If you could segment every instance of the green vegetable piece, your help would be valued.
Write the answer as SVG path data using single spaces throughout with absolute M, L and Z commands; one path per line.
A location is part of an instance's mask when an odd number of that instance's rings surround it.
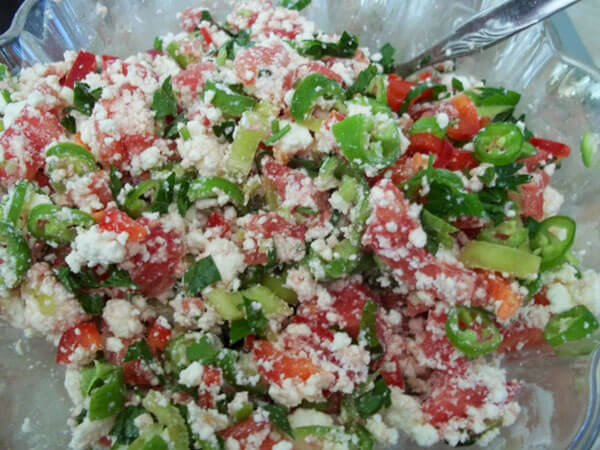
M 252 97 L 235 92 L 225 85 L 219 85 L 211 81 L 208 81 L 205 86 L 203 93 L 205 99 L 210 91 L 213 95 L 210 99 L 210 103 L 221 110 L 225 115 L 233 117 L 241 117 L 243 113 L 254 108 L 258 101 Z
M 142 402 L 142 406 L 151 413 L 158 419 L 159 423 L 165 426 L 170 446 L 173 450 L 188 450 L 189 446 L 189 441 L 186 423 L 176 407 L 169 404 L 163 407 L 163 397 L 156 391 L 150 390 Z
M 177 105 L 175 95 L 174 95 L 171 83 L 171 78 L 169 75 L 164 81 L 160 88 L 153 94 L 152 110 L 155 111 L 155 119 L 163 119 L 169 116 L 177 116 Z
M 100 295 L 81 294 L 77 296 L 80 304 L 82 308 L 87 314 L 96 315 L 101 315 L 105 304 L 104 296 Z
M 274 425 L 280 430 L 292 438 L 294 438 L 294 434 L 292 429 L 287 418 L 287 409 L 281 405 L 275 404 L 269 404 L 262 407 L 268 413 L 269 419 L 273 425 Z
M 296 305 L 298 301 L 297 293 L 292 289 L 285 286 L 287 278 L 287 273 L 285 272 L 280 275 L 269 274 L 263 279 L 261 283 L 278 297 L 282 299 L 290 305 Z
M 359 94 L 366 94 L 370 85 L 374 78 L 378 75 L 379 72 L 376 65 L 371 64 L 367 68 L 360 72 L 355 83 L 348 89 L 346 95 L 348 99 L 351 99 L 354 95 Z
M 337 43 L 325 42 L 316 39 L 306 40 L 302 41 L 296 48 L 301 55 L 308 56 L 320 61 L 324 56 L 331 56 L 341 58 L 352 58 L 356 53 L 359 43 L 358 37 L 356 35 L 352 35 L 344 31 Z
M 206 300 L 217 312 L 220 316 L 229 321 L 234 321 L 243 318 L 243 316 L 239 308 L 243 302 L 242 294 L 238 292 L 228 292 L 220 288 L 215 288 L 206 295 Z
M 209 255 L 196 262 L 185 272 L 183 281 L 186 287 L 186 291 L 191 295 L 197 295 L 205 288 L 221 280 L 221 276 L 212 256 Z
M 18 226 L 25 204 L 26 197 L 31 185 L 27 180 L 20 180 L 15 183 L 15 185 L 2 207 L 2 214 L 4 221 L 11 224 L 11 225 Z
M 476 106 L 480 116 L 492 118 L 504 113 L 512 112 L 520 100 L 521 96 L 519 93 L 502 88 L 488 87 L 479 87 L 476 92 L 469 91 L 465 93 L 472 99 Z
M 6 77 L 8 74 L 10 77 L 10 73 L 6 65 L 4 64 L 0 64 L 0 81 L 3 81 Z
M 190 365 L 194 361 L 199 361 L 203 364 L 213 365 L 216 363 L 215 359 L 219 351 L 219 341 L 214 335 L 208 334 L 203 335 L 197 332 L 192 332 L 181 335 L 170 341 L 165 350 L 168 371 L 177 373 Z
M 544 339 L 551 345 L 555 347 L 560 346 L 568 342 L 577 341 L 584 339 L 590 336 L 599 328 L 599 324 L 597 320 L 585 305 L 578 305 L 553 317 L 546 326 L 543 333 Z
M 213 131 L 216 137 L 222 137 L 228 142 L 233 142 L 235 129 L 236 129 L 236 125 L 235 121 L 229 120 L 213 126 Z
M 452 80 L 452 88 L 456 91 L 464 91 L 464 86 L 461 80 L 455 77 L 453 77 Z
M 481 241 L 470 241 L 464 247 L 459 259 L 465 266 L 507 273 L 519 278 L 526 278 L 539 272 L 541 263 L 541 258 L 528 252 L 507 246 Z
M 369 298 L 365 303 L 362 313 L 360 325 L 359 339 L 364 339 L 370 349 L 378 352 L 382 349 L 376 333 L 376 321 L 377 303 Z
M 489 226 L 483 229 L 476 239 L 480 240 L 503 245 L 515 248 L 528 248 L 529 235 L 529 231 L 523 226 L 522 221 L 518 218 L 514 218 L 505 221 L 496 226 Z
M 157 35 L 154 39 L 153 44 L 153 48 L 158 51 L 162 52 L 163 50 L 163 40 L 159 37 Z
M 174 171 L 168 177 L 163 180 L 160 180 L 160 185 L 158 191 L 155 196 L 154 201 L 151 206 L 151 211 L 158 212 L 165 215 L 168 211 L 169 205 L 173 202 L 175 193 L 175 188 L 176 176 Z
M 252 112 L 246 114 L 242 120 L 243 124 L 247 122 L 248 126 L 238 126 L 231 148 L 231 153 L 229 158 L 226 162 L 227 168 L 236 175 L 246 177 L 251 169 L 257 149 L 267 133 L 267 127 L 266 120 L 262 115 Z
M 374 385 L 373 389 L 362 394 L 355 398 L 355 404 L 356 410 L 361 417 L 364 418 L 368 417 L 378 412 L 382 408 L 391 406 L 391 392 L 383 378 L 378 378 Z
M 160 181 L 156 180 L 145 180 L 140 183 L 133 189 L 127 193 L 124 204 L 123 206 L 128 215 L 134 218 L 138 218 L 145 212 L 149 211 L 152 207 L 153 199 L 145 199 L 149 194 L 153 193 L 155 198 L 161 185 Z
M 61 118 L 61 124 L 65 130 L 74 135 L 77 131 L 76 122 L 75 118 L 71 115 L 68 114 Z
M 121 174 L 115 167 L 111 165 L 109 175 L 109 186 L 114 199 L 117 199 L 119 193 L 123 186 L 121 179 Z
M 116 421 L 108 435 L 115 437 L 115 444 L 129 445 L 139 437 L 139 430 L 134 423 L 135 418 L 146 412 L 145 409 L 140 406 L 127 406 L 118 416 Z
M 51 146 L 46 152 L 47 169 L 50 175 L 56 170 L 65 170 L 80 176 L 97 170 L 96 160 L 90 151 L 79 145 L 68 142 L 64 142 Z M 51 175 L 50 180 L 53 187 L 59 192 L 64 192 L 64 182 L 53 183 Z
M 440 243 L 445 248 L 451 249 L 454 245 L 454 238 L 450 235 L 458 231 L 458 229 L 447 222 L 431 213 L 425 209 L 423 209 L 421 215 L 421 220 L 424 231 L 427 233 L 428 238 L 426 248 L 433 254 L 437 253 Z
M 350 448 L 356 450 L 373 450 L 375 446 L 375 441 L 373 437 L 369 431 L 361 424 L 356 422 L 349 427 L 349 432 L 356 437 L 356 443 L 352 442 Z
M 0 277 L 0 288 L 11 289 L 19 285 L 31 265 L 31 252 L 26 240 L 20 232 L 11 224 L 4 222 L 0 222 L 0 251 L 2 255 L 2 273 Z
M 257 285 L 241 291 L 242 296 L 252 301 L 258 302 L 262 306 L 262 310 L 267 317 L 282 315 L 290 315 L 293 311 L 285 301 L 280 298 L 271 290 L 264 286 Z
M 112 366 L 112 370 L 103 378 L 103 385 L 93 390 L 90 395 L 88 414 L 90 421 L 105 419 L 119 413 L 124 406 L 125 398 L 125 388 L 123 378 L 122 369 L 117 366 Z
M 243 205 L 244 197 L 242 191 L 236 184 L 229 181 L 221 177 L 211 176 L 209 177 L 202 177 L 190 182 L 187 194 L 190 201 L 194 202 L 199 199 L 212 198 L 218 197 L 219 191 L 227 195 L 232 202 L 239 206 Z
M 555 267 L 565 261 L 565 256 L 574 243 L 576 231 L 576 224 L 574 220 L 567 216 L 553 216 L 543 221 L 537 229 L 531 240 L 531 247 L 534 253 L 539 255 L 542 259 L 540 269 L 544 271 Z
M 292 128 L 290 124 L 286 124 L 283 128 L 279 128 L 279 121 L 273 121 L 272 126 L 272 132 L 273 132 L 272 136 L 264 141 L 264 145 L 271 146 L 276 142 L 288 133 Z
M 382 57 L 380 61 L 379 61 L 383 68 L 384 73 L 388 74 L 394 72 L 394 56 L 396 51 L 394 47 L 390 43 L 386 43 L 380 50 L 381 55 Z
M 189 60 L 187 56 L 179 52 L 179 43 L 173 40 L 165 49 L 167 54 L 173 58 L 178 65 L 184 70 L 189 64 Z
M 91 115 L 92 111 L 97 100 L 101 97 L 102 91 L 101 87 L 91 90 L 90 91 L 90 86 L 82 82 L 75 82 L 73 92 L 73 101 L 75 109 L 85 115 Z
M 309 264 L 309 268 L 315 277 L 319 278 L 324 275 L 323 279 L 328 280 L 332 280 L 340 278 L 352 272 L 358 267 L 360 260 L 360 248 L 359 244 L 349 239 L 345 239 L 334 246 L 333 253 L 339 256 L 329 261 L 325 261 L 320 257 L 311 249 L 309 255 L 317 258 L 322 269 L 322 273 L 311 264 Z
M 445 130 L 440 127 L 436 117 L 422 117 L 415 122 L 409 131 L 410 134 L 428 133 L 432 134 L 441 139 L 445 137 Z
M 471 308 L 463 306 L 457 306 L 449 312 L 445 327 L 446 335 L 453 346 L 470 358 L 481 356 L 492 352 L 499 346 L 502 341 L 503 337 L 491 319 L 491 314 L 484 310 L 479 308 Z
M 234 411 L 234 418 L 236 422 L 240 422 L 248 418 L 252 414 L 254 406 L 251 402 L 243 402 L 241 407 L 238 409 Z
M 95 224 L 95 220 L 88 214 L 78 209 L 63 208 L 50 204 L 42 204 L 34 207 L 30 212 L 27 224 L 28 231 L 35 237 L 42 240 L 61 244 L 70 242 L 75 239 L 77 233 L 75 227 L 90 227 Z
M 345 94 L 339 83 L 321 74 L 315 73 L 309 75 L 303 79 L 297 87 L 292 98 L 290 109 L 290 113 L 295 120 L 302 122 L 308 118 L 317 99 L 321 97 L 328 99 L 336 99 L 341 101 L 345 98 Z
M 434 99 L 440 98 L 438 97 L 447 90 L 446 86 L 430 81 L 425 82 L 411 87 L 408 92 L 398 112 L 399 116 L 400 115 L 408 111 L 409 106 L 422 94 L 428 90 L 432 90 L 432 95 Z
M 141 360 L 147 362 L 151 362 L 154 358 L 154 357 L 145 339 L 141 339 L 130 345 L 127 350 L 123 361 L 126 362 L 136 360 Z
M 476 135 L 474 143 L 475 148 L 474 157 L 480 162 L 490 163 L 499 166 L 507 165 L 513 162 L 520 156 L 524 140 L 521 130 L 516 125 L 509 123 L 495 122 L 489 124 Z
M 230 327 L 229 340 L 230 344 L 232 345 L 238 342 L 253 333 L 248 321 L 244 320 L 245 319 L 241 319 L 231 323 Z
M 583 136 L 581 143 L 581 154 L 583 163 L 586 168 L 592 167 L 596 165 L 595 163 L 596 157 L 600 143 L 600 140 L 597 134 L 586 131 Z
M 300 11 L 310 5 L 311 1 L 312 0 L 282 0 L 281 5 L 281 6 L 286 8 Z

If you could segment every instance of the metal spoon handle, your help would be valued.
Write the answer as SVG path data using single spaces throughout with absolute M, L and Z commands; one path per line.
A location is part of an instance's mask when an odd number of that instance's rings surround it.
M 401 75 L 405 75 L 416 69 L 423 62 L 431 64 L 458 57 L 467 55 L 491 46 L 541 21 L 559 11 L 575 3 L 580 0 L 509 0 L 496 7 L 483 11 L 462 25 L 442 41 L 414 58 L 397 66 L 396 72 Z

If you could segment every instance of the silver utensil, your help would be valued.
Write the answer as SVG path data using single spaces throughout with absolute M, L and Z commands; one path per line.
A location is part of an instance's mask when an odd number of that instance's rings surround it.
M 563 9 L 579 1 L 580 0 L 509 0 L 496 7 L 483 11 L 462 25 L 446 38 L 410 60 L 397 65 L 395 71 L 399 75 L 406 76 L 422 66 L 436 63 L 463 56 L 469 55 L 489 47 L 525 29 L 536 24 Z

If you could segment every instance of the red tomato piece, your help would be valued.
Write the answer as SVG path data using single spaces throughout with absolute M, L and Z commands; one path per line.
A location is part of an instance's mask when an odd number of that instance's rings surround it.
M 164 350 L 170 340 L 172 334 L 172 330 L 162 325 L 156 320 L 152 320 L 149 324 L 146 331 L 146 341 L 150 349 L 156 354 Z
M 69 364 L 71 355 L 75 352 L 78 347 L 94 352 L 102 349 L 102 339 L 95 322 L 83 322 L 68 329 L 63 333 L 60 339 L 57 352 L 56 362 L 60 364 Z
M 496 315 L 500 320 L 505 321 L 509 319 L 515 315 L 521 307 L 523 298 L 521 294 L 511 286 L 511 282 L 497 273 L 482 271 L 480 274 L 482 284 L 487 294 L 486 299 L 486 303 L 494 303 L 499 300 L 500 304 L 496 310 Z
M 110 188 L 109 183 L 109 179 L 108 175 L 106 171 L 101 170 L 93 173 L 90 177 L 90 183 L 88 187 L 91 192 L 97 196 L 100 202 L 104 207 L 113 200 L 113 197 Z
M 206 228 L 217 228 L 219 233 L 218 235 L 221 237 L 231 236 L 231 225 L 227 221 L 224 216 L 217 211 L 213 211 L 207 219 Z
M 210 62 L 198 62 L 200 63 L 193 64 L 189 66 L 184 70 L 178 73 L 173 79 L 174 88 L 175 87 L 180 90 L 187 89 L 195 97 L 201 93 L 206 82 L 207 74 L 215 70 L 216 66 Z
M 389 180 L 381 180 L 371 191 L 371 205 L 372 213 L 362 241 L 364 246 L 371 249 L 390 266 L 395 277 L 407 286 L 409 290 L 425 290 L 438 298 L 452 303 L 468 301 L 472 298 L 477 279 L 476 274 L 472 271 L 437 260 L 424 248 L 426 236 L 419 223 L 418 218 L 410 214 L 411 207 L 401 191 Z
M 472 100 L 466 94 L 461 94 L 452 98 L 450 101 L 458 113 L 458 122 L 454 125 L 449 126 L 446 130 L 447 136 L 452 139 L 458 141 L 470 140 L 476 135 L 480 128 L 480 124 L 477 110 Z
M 241 422 L 231 426 L 224 430 L 217 432 L 226 440 L 231 437 L 236 440 L 239 446 L 240 450 L 270 450 L 275 443 L 269 436 L 272 427 L 268 420 L 261 420 L 251 417 Z
M 431 133 L 420 133 L 414 134 L 409 138 L 411 143 L 406 153 L 408 155 L 412 155 L 416 153 L 429 154 L 437 155 L 433 164 L 437 167 L 443 167 L 448 157 L 443 154 L 444 146 L 444 141 Z
M 207 46 L 208 46 L 213 43 L 213 40 L 210 33 L 207 29 L 206 27 L 200 27 L 200 31 Z
M 448 139 L 444 139 L 444 148 L 448 150 L 449 156 L 446 166 L 447 170 L 458 171 L 469 170 L 474 168 L 478 166 L 478 163 L 473 156 L 471 152 L 455 148 L 449 141 Z
M 422 335 L 422 340 L 420 344 L 420 348 L 428 362 L 431 368 L 444 370 L 450 372 L 462 371 L 466 362 L 466 357 L 456 349 L 448 339 L 445 332 L 445 325 L 447 318 L 447 314 L 439 314 L 432 311 L 428 315 L 427 322 Z
M 277 45 L 272 47 L 256 46 L 242 49 L 236 55 L 234 62 L 235 71 L 244 84 L 249 85 L 254 84 L 260 70 L 272 68 L 272 69 L 279 70 L 288 66 L 290 62 L 290 57 L 286 49 L 281 45 Z
M 126 214 L 125 212 L 113 207 L 94 214 L 94 218 L 97 220 L 99 228 L 106 231 L 111 231 L 117 233 L 127 232 L 129 236 L 127 241 L 139 242 L 146 238 L 148 234 L 148 230 L 141 224 L 137 222 Z
M 404 80 L 395 74 L 391 74 L 388 76 L 387 97 L 388 104 L 392 110 L 397 112 L 403 104 L 406 96 L 411 88 L 417 85 L 417 83 L 412 82 Z M 413 102 L 416 102 L 416 98 Z
M 198 25 L 202 22 L 202 18 L 203 14 L 206 10 L 205 8 L 197 7 L 188 7 L 182 11 L 179 18 L 181 27 L 185 32 L 190 33 L 196 31 Z
M 533 172 L 538 166 L 545 162 L 549 162 L 553 160 L 553 157 L 551 153 L 539 148 L 538 149 L 537 154 L 520 160 L 518 161 L 524 164 L 529 172 Z
M 528 141 L 537 148 L 545 151 L 553 155 L 555 158 L 560 159 L 565 158 L 569 156 L 571 152 L 571 148 L 567 145 L 563 143 L 558 142 L 540 138 L 533 137 Z
M 324 372 L 321 368 L 312 363 L 310 359 L 303 357 L 295 357 L 289 356 L 287 352 L 278 349 L 269 341 L 260 340 L 255 342 L 253 350 L 253 357 L 257 364 L 259 372 L 269 381 L 273 383 L 280 384 L 284 378 L 293 378 L 305 381 L 312 376 Z
M 181 236 L 174 230 L 166 230 L 160 222 L 142 218 L 137 222 L 148 230 L 148 234 L 140 243 L 140 251 L 132 256 L 125 264 L 131 267 L 129 271 L 132 281 L 140 286 L 140 291 L 144 294 L 151 297 L 157 296 L 170 289 L 173 283 L 179 276 L 181 261 L 183 254 L 183 245 Z
M 306 227 L 301 224 L 294 224 L 289 222 L 280 215 L 276 213 L 264 213 L 262 214 L 258 214 L 252 217 L 246 227 L 250 231 L 257 234 L 262 238 L 269 239 L 276 235 L 280 235 L 286 237 L 292 237 L 298 239 L 303 240 L 306 232 Z
M 62 127 L 54 114 L 48 111 L 43 111 L 26 105 L 16 119 L 4 132 L 0 137 L 0 146 L 3 151 L 4 160 L 0 168 L 0 182 L 5 187 L 9 187 L 20 179 L 34 180 L 37 172 L 45 165 L 44 149 L 62 135 Z
M 509 326 L 499 326 L 499 329 L 503 336 L 503 340 L 497 349 L 497 352 L 502 353 L 508 353 L 530 349 L 540 349 L 548 345 L 543 337 L 543 330 L 539 328 L 531 327 L 521 324 L 513 324 Z
M 341 320 L 337 325 L 341 326 L 350 336 L 356 339 L 359 333 L 362 314 L 366 301 L 370 299 L 374 300 L 375 296 L 368 287 L 357 282 L 353 282 L 343 287 L 340 291 L 334 292 L 330 292 L 335 300 L 330 308 L 336 315 Z
M 544 213 L 543 209 L 544 203 L 544 191 L 550 182 L 550 177 L 544 170 L 539 170 L 533 174 L 533 178 L 529 183 L 519 186 L 520 196 L 520 204 L 523 216 L 532 217 L 540 222 L 544 217 Z
M 88 74 L 97 70 L 96 59 L 96 55 L 92 53 L 81 50 L 78 54 L 69 72 L 66 76 L 62 84 L 70 88 L 74 88 L 74 83 L 85 78 Z
M 141 387 L 151 387 L 156 377 L 152 371 L 145 362 L 139 359 L 129 361 L 121 364 L 123 371 L 123 379 L 126 384 Z
M 204 366 L 202 376 L 202 384 L 208 387 L 213 386 L 220 386 L 223 381 L 222 373 L 221 369 L 211 366 Z
M 316 73 L 323 75 L 343 85 L 343 80 L 341 76 L 332 70 L 321 62 L 317 61 L 313 61 L 306 64 L 302 65 L 296 70 L 295 75 L 295 80 L 302 79 L 309 75 L 309 74 Z

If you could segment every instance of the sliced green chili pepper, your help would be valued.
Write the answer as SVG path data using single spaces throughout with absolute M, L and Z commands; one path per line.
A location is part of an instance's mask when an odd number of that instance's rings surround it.
M 483 241 L 470 241 L 464 247 L 459 259 L 465 266 L 509 273 L 519 278 L 525 278 L 540 271 L 541 258 L 528 252 L 507 246 Z
M 19 180 L 15 185 L 13 190 L 7 200 L 7 202 L 4 206 L 3 210 L 5 221 L 13 225 L 17 226 L 24 206 L 28 190 L 31 186 L 29 182 L 24 180 Z
M 522 132 L 515 124 L 509 123 L 497 122 L 488 125 L 480 131 L 475 138 L 474 144 L 475 148 L 474 156 L 478 161 L 489 163 L 500 166 L 509 164 L 515 161 L 520 156 L 524 140 Z
M 106 377 L 102 386 L 92 391 L 89 404 L 88 415 L 90 421 L 99 420 L 116 415 L 123 408 L 125 400 L 125 388 L 123 378 L 122 369 L 115 365 L 113 369 Z
M 27 242 L 20 232 L 11 224 L 4 222 L 0 222 L 0 246 L 4 248 L 2 259 L 2 264 L 6 266 L 2 272 L 3 276 L 0 279 L 0 287 L 11 289 L 17 286 L 22 280 L 26 272 L 31 265 L 31 253 Z
M 343 88 L 334 80 L 320 74 L 315 73 L 309 75 L 301 81 L 294 93 L 291 104 L 290 113 L 298 122 L 302 122 L 307 119 L 316 101 L 319 97 L 323 97 L 327 99 L 336 99 L 342 101 L 346 97 Z
M 27 225 L 28 231 L 36 238 L 61 244 L 71 242 L 76 236 L 76 226 L 89 227 L 95 224 L 95 220 L 88 214 L 78 209 L 63 208 L 50 204 L 42 204 L 34 207 L 30 212 Z
M 541 270 L 548 270 L 562 263 L 566 254 L 572 246 L 575 238 L 576 228 L 576 224 L 574 220 L 566 216 L 554 216 L 545 220 L 540 224 L 531 241 L 532 250 L 541 257 Z
M 271 291 L 278 297 L 282 299 L 286 302 L 291 305 L 297 304 L 298 300 L 297 294 L 294 290 L 290 288 L 285 285 L 287 278 L 287 273 L 285 272 L 280 275 L 276 275 L 272 274 L 266 276 L 261 282 L 262 286 L 263 285 Z
M 393 119 L 377 123 L 370 117 L 362 114 L 358 114 L 349 117 L 333 125 L 332 131 L 337 142 L 347 160 L 354 165 L 362 169 L 369 167 L 381 169 L 390 165 L 397 159 L 401 150 L 399 132 L 396 124 Z
M 553 317 L 546 326 L 543 333 L 544 338 L 551 346 L 559 346 L 567 342 L 581 340 L 591 335 L 599 328 L 599 324 L 597 320 L 585 305 L 578 305 Z
M 145 180 L 140 183 L 133 189 L 127 193 L 123 207 L 125 210 L 131 217 L 136 218 L 140 217 L 142 213 L 150 210 L 153 202 L 152 198 L 145 201 L 144 196 L 147 196 L 151 191 L 155 197 L 160 188 L 161 182 L 157 180 Z
M 163 398 L 157 391 L 150 390 L 142 402 L 143 407 L 155 416 L 160 424 L 165 426 L 170 444 L 169 448 L 176 450 L 186 450 L 190 448 L 187 428 L 185 420 L 181 415 L 176 407 L 170 404 L 164 405 Z
M 189 63 L 189 59 L 186 55 L 179 53 L 179 43 L 173 40 L 166 48 L 166 53 L 173 58 L 178 65 L 183 69 L 185 69 Z
M 214 198 L 218 197 L 218 191 L 220 191 L 227 195 L 232 202 L 239 206 L 243 205 L 244 197 L 242 191 L 237 185 L 221 177 L 211 176 L 213 177 L 202 177 L 191 182 L 189 187 L 188 194 L 189 200 L 193 202 L 199 199 L 210 198 Z
M 458 306 L 449 312 L 445 328 L 446 334 L 450 342 L 460 351 L 470 358 L 481 356 L 492 352 L 499 346 L 502 341 L 503 337 L 496 326 L 490 318 L 490 313 L 480 308 L 471 308 L 463 306 Z
M 477 107 L 478 113 L 481 117 L 494 117 L 500 114 L 513 110 L 518 103 L 521 97 L 519 93 L 502 88 L 490 87 L 477 87 L 477 93 L 468 91 L 464 93 L 471 98 Z
M 432 134 L 440 139 L 445 137 L 445 129 L 446 128 L 442 129 L 439 124 L 436 117 L 422 117 L 415 122 L 408 133 L 412 134 L 427 133 Z
M 519 218 L 516 218 L 507 220 L 496 226 L 490 226 L 483 229 L 478 236 L 477 240 L 480 240 L 503 245 L 515 248 L 527 247 L 529 236 L 529 232 L 527 228 L 525 228 Z
M 253 109 L 257 103 L 257 100 L 252 97 L 238 93 L 223 85 L 218 85 L 211 81 L 207 81 L 204 90 L 204 96 L 208 92 L 213 92 L 214 94 L 210 100 L 210 103 L 221 110 L 226 115 L 233 117 L 241 117 L 245 111 Z
M 46 152 L 47 163 L 49 171 L 63 168 L 72 167 L 76 175 L 82 175 L 86 173 L 92 172 L 97 170 L 96 160 L 90 151 L 83 147 L 74 143 L 66 142 L 62 142 L 50 147 Z
M 326 280 L 334 280 L 353 272 L 358 266 L 360 262 L 360 245 L 348 239 L 344 239 L 333 248 L 333 253 L 335 256 L 332 260 L 326 261 L 311 248 L 309 252 L 308 262 L 308 266 L 315 278 Z

